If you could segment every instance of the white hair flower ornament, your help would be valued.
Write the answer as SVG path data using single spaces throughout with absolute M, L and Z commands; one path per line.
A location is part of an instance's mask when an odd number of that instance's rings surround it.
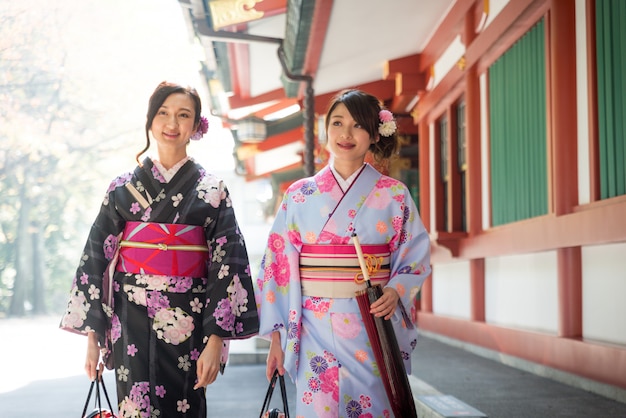
M 208 132 L 209 123 L 207 118 L 205 116 L 201 116 L 198 128 L 194 134 L 189 138 L 192 140 L 198 140 L 202 138 L 204 134 Z
M 378 131 L 380 135 L 386 137 L 390 136 L 394 134 L 397 128 L 397 126 L 392 113 L 388 110 L 383 109 L 379 111 L 379 117 L 380 121 Z

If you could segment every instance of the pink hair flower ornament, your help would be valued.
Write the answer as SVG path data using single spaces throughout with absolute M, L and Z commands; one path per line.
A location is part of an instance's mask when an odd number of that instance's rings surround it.
M 198 140 L 202 138 L 204 134 L 208 132 L 209 123 L 207 118 L 203 116 L 201 116 L 198 128 L 195 133 L 191 136 L 190 140 Z
M 392 113 L 388 110 L 383 109 L 379 113 L 380 124 L 379 125 L 378 131 L 380 135 L 386 137 L 390 136 L 394 134 L 397 128 L 397 126 Z

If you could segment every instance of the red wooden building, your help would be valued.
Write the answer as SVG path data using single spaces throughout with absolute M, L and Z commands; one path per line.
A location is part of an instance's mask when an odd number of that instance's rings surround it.
M 626 4 L 619 0 L 305 0 L 180 0 L 191 31 L 205 52 L 203 67 L 214 110 L 235 133 L 238 168 L 250 181 L 271 176 L 279 194 L 281 185 L 324 164 L 323 134 L 317 128 L 330 97 L 341 89 L 358 86 L 380 97 L 397 116 L 404 138 L 399 155 L 385 169 L 411 186 L 431 237 L 433 272 L 420 293 L 419 328 L 453 342 L 532 362 L 550 375 L 573 376 L 586 387 L 610 397 L 626 399 L 626 115 Z

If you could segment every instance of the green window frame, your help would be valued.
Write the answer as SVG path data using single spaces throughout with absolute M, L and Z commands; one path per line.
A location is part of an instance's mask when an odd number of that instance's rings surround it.
M 598 121 L 598 162 L 600 182 L 600 199 L 606 199 L 626 194 L 626 82 L 624 78 L 626 71 L 626 2 L 619 0 L 595 0 L 596 24 L 597 103 Z
M 543 18 L 489 67 L 489 107 L 490 111 L 489 128 L 490 139 L 491 203 L 492 226 L 500 225 L 548 214 L 548 177 L 546 111 L 547 106 L 546 85 L 545 28 Z

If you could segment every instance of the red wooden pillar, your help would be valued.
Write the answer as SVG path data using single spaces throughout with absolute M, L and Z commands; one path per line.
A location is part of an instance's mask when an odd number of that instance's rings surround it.
M 552 121 L 551 139 L 553 152 L 549 153 L 551 157 L 553 177 L 553 205 L 555 216 L 569 214 L 578 203 L 577 154 L 577 126 L 573 121 L 577 119 L 576 98 L 576 43 L 575 2 L 565 1 L 552 1 L 549 15 L 550 51 L 550 97 Z M 557 249 L 559 312 L 559 321 L 558 332 L 560 337 L 582 337 L 582 290 L 581 251 L 580 247 Z
M 581 338 L 583 333 L 582 324 L 582 281 L 581 262 L 582 256 L 580 247 L 572 247 L 568 248 L 562 248 L 557 251 L 558 285 L 559 309 L 559 322 L 558 333 L 559 337 L 574 338 Z
M 420 189 L 419 193 L 420 197 L 420 215 L 425 227 L 427 231 L 431 232 L 430 221 L 430 206 L 431 202 L 430 191 L 430 134 L 427 118 L 423 118 L 419 123 L 419 179 Z M 431 277 L 427 278 L 422 287 L 420 295 L 420 310 L 423 312 L 433 312 L 432 295 L 432 274 Z
M 482 229 L 481 159 L 481 154 L 480 103 L 481 105 L 479 80 L 475 64 L 466 69 L 465 77 L 466 89 L 465 96 L 466 122 L 466 154 L 467 168 L 466 172 L 467 226 L 469 236 L 479 233 Z M 470 309 L 471 320 L 485 322 L 485 279 L 484 259 L 471 259 L 469 267 L 471 292 Z M 463 38 L 467 49 L 476 38 L 474 11 L 469 9 L 465 17 Z

